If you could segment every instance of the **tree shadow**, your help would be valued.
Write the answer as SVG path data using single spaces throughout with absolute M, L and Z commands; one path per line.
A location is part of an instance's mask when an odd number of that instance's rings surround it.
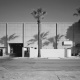
M 57 43 L 56 43 L 56 39 L 57 37 L 57 42 L 62 38 L 61 37 L 65 36 L 63 35 L 59 35 L 58 33 L 58 35 L 53 37 L 47 38 L 47 36 L 49 33 L 49 31 L 45 33 L 44 32 L 42 33 L 41 34 L 40 46 L 42 47 L 47 46 L 52 43 L 53 44 L 53 48 L 56 49 L 57 45 L 55 45 L 59 43 Z M 38 34 L 37 34 L 33 36 L 34 38 L 29 40 L 28 42 L 28 46 L 29 45 L 33 44 L 38 41 Z M 42 40 L 48 40 L 46 41 L 43 43 L 42 44 Z
M 6 47 L 6 41 L 9 41 L 14 39 L 20 36 L 16 36 L 15 33 L 9 36 L 10 37 L 6 36 L 8 37 L 4 36 L 1 38 L 0 39 L 0 43 L 5 45 L 3 46 Z
M 5 51 L 6 49 L 5 53 L 8 54 L 7 47 L 7 41 L 13 40 L 14 39 L 20 36 L 16 36 L 15 33 L 13 34 L 8 37 L 9 36 L 4 36 L 1 38 L 0 39 L 0 43 L 4 45 L 5 48 L 6 46 L 6 48 Z
M 53 44 L 53 48 L 56 49 L 57 49 L 57 44 L 59 43 L 57 43 L 61 38 L 61 37 L 65 36 L 63 35 L 58 34 L 57 36 L 51 37 L 46 40 L 49 40 L 45 42 L 44 41 L 43 46 L 47 46 L 52 43 Z M 57 41 L 56 42 L 56 40 L 57 40 Z
M 48 33 L 49 35 L 49 30 L 48 32 L 44 32 L 40 34 L 41 40 L 40 38 L 40 43 L 41 49 L 43 45 L 42 44 L 42 40 L 48 39 L 47 38 Z M 28 42 L 27 40 L 28 44 L 28 45 L 35 44 L 33 43 L 38 42 L 38 34 L 37 34 L 33 36 L 33 39 L 30 39 Z
M 70 40 L 73 41 L 73 45 L 71 49 L 72 49 L 72 55 L 76 56 L 77 55 L 79 54 L 80 50 L 79 51 L 80 43 L 80 19 L 79 21 L 72 24 L 72 26 L 70 26 L 67 30 L 66 36 L 65 37 Z M 77 46 L 76 45 L 78 45 L 78 49 Z

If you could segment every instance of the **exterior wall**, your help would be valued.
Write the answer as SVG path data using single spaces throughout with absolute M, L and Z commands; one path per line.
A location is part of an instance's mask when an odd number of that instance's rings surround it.
M 57 31 L 57 35 L 59 35 L 58 39 L 59 38 L 58 40 L 57 38 L 57 41 L 58 45 L 57 43 L 58 49 L 60 49 L 71 48 L 73 46 L 63 46 L 62 43 L 64 41 L 72 41 L 67 38 L 66 37 L 68 28 L 73 24 L 71 23 L 58 23 L 57 26 L 58 26 Z M 73 29 L 69 35 L 72 35 L 71 37 L 73 41 L 73 31 Z M 60 38 L 60 36 L 61 36 L 61 37 Z
M 55 57 L 64 58 L 65 57 L 65 53 L 64 55 L 65 51 L 64 49 L 41 49 L 41 58 L 57 58 Z M 36 49 L 30 48 L 30 58 L 37 58 L 38 56 L 38 49 Z M 33 53 L 34 53 L 34 54 L 33 55 Z
M 37 44 L 37 39 L 33 36 L 36 35 L 38 32 L 37 24 L 35 23 L 25 23 L 24 26 L 24 47 L 38 47 Z M 30 44 L 34 41 L 35 40 L 34 44 Z M 27 41 L 31 40 L 30 42 Z M 32 40 L 32 39 L 33 39 L 34 40 Z
M 0 23 L 0 47 L 6 47 L 6 24 L 2 23 L 1 25 Z
M 65 56 L 65 50 L 63 49 L 42 49 L 41 52 L 41 58 L 56 58 L 54 57 L 64 58 Z
M 22 38 L 23 35 L 22 28 L 23 30 L 22 25 L 23 24 L 17 23 L 11 23 L 7 24 L 7 31 L 8 39 L 8 43 L 23 43 L 23 38 L 22 40 L 23 36 Z
M 72 47 L 76 45 L 76 44 L 80 43 L 80 39 L 79 26 L 78 22 L 74 23 L 57 23 L 57 26 L 56 23 L 48 22 L 49 23 L 44 22 L 46 23 L 41 23 L 41 34 L 42 44 L 41 42 L 42 46 L 42 49 L 56 49 L 56 43 L 57 45 L 57 49 L 63 49 L 67 48 L 72 49 L 71 53 L 72 52 L 76 53 L 77 51 L 75 47 Z M 0 47 L 4 47 L 8 46 L 6 44 L 6 29 L 7 31 L 7 40 L 8 44 L 11 43 L 24 43 L 24 47 L 29 47 L 38 48 L 38 43 L 37 45 L 38 39 L 38 30 L 37 23 L 24 23 L 24 29 L 23 27 L 23 23 L 7 23 L 7 27 L 6 28 L 6 23 L 0 23 Z M 64 41 L 72 41 L 75 45 L 71 46 L 66 46 L 62 45 L 63 40 Z M 57 38 L 57 42 L 56 40 Z M 10 48 L 9 49 L 10 51 Z
M 24 27 L 24 45 L 25 47 L 36 47 L 37 49 L 38 46 L 37 43 L 38 43 L 38 27 L 37 27 L 37 24 L 33 23 L 32 24 L 25 24 L 25 27 Z M 56 24 L 55 23 L 53 24 L 53 23 L 47 23 L 47 24 L 44 23 L 43 24 L 41 24 L 41 35 L 42 35 L 42 44 L 44 44 L 42 47 L 42 48 L 55 48 L 53 47 L 53 42 L 50 43 L 50 41 L 48 40 L 49 38 L 53 38 L 54 36 L 56 36 Z M 46 43 L 45 43 L 46 42 Z M 47 44 L 48 43 L 48 44 Z
M 46 33 L 48 34 L 46 35 L 44 40 L 43 38 L 42 41 L 43 47 L 41 48 L 46 49 L 54 49 L 55 48 L 54 44 L 56 43 L 52 43 L 57 41 L 53 38 L 56 37 L 56 23 L 43 23 L 41 26 L 41 33 L 47 34 Z

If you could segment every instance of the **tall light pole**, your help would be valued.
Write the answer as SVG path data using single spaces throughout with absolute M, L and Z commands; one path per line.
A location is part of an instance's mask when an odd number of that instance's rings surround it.
M 46 11 L 43 11 L 42 8 L 37 8 L 39 9 L 35 10 L 31 13 L 34 17 L 36 20 L 37 18 L 38 28 L 38 57 L 41 57 L 40 48 L 41 50 L 41 42 L 40 44 L 41 38 L 40 34 L 41 30 L 41 24 L 40 26 L 41 22 L 41 19 L 43 19 L 45 14 L 46 14 Z

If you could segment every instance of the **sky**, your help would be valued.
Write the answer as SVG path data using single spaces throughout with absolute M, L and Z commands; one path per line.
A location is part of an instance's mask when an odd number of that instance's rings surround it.
M 35 8 L 35 10 L 41 7 L 43 10 L 47 12 L 47 14 L 43 17 L 45 18 L 41 21 L 44 22 L 74 22 L 78 21 L 80 17 L 73 16 L 73 15 L 76 11 L 76 9 L 80 7 L 80 0 L 0 0 L 0 22 L 36 22 L 36 18 L 35 20 L 34 18 L 31 14 L 31 13 Z

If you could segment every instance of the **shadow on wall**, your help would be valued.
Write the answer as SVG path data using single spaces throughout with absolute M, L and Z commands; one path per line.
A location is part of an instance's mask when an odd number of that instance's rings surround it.
M 72 55 L 75 56 L 80 55 L 80 19 L 79 21 L 72 24 L 72 26 L 70 26 L 67 30 L 66 38 L 72 41 L 73 41 L 74 45 L 73 43 L 72 51 Z
M 20 36 L 16 36 L 15 33 L 9 36 L 10 37 L 6 36 L 8 37 L 4 36 L 1 38 L 0 39 L 0 43 L 4 45 L 5 48 L 7 46 L 6 41 L 9 41 L 14 39 Z
M 46 40 L 49 40 L 45 42 L 44 41 L 43 46 L 48 46 L 51 42 L 53 44 L 53 48 L 56 49 L 58 44 L 57 42 L 61 39 L 61 37 L 65 36 L 63 35 L 58 34 L 57 36 L 51 37 Z M 57 41 L 56 42 L 56 40 L 57 40 Z
M 9 41 L 14 39 L 18 37 L 18 36 L 15 35 L 15 33 L 11 35 L 8 37 L 8 35 L 6 39 L 6 36 L 4 36 L 1 38 L 0 39 L 0 43 L 5 45 L 3 46 L 6 47 L 6 40 Z
M 41 33 L 40 37 L 41 36 L 40 45 L 41 49 L 40 47 L 41 50 L 43 45 L 42 44 L 42 40 L 48 39 L 47 38 L 48 33 L 49 35 L 49 31 L 45 33 L 43 33 L 45 32 Z M 38 42 L 38 34 L 37 34 L 33 36 L 33 39 L 31 39 L 28 41 L 28 45 L 35 44 L 35 42 Z
M 41 33 L 41 41 L 40 39 L 41 46 L 40 44 L 41 48 L 45 46 L 48 46 L 49 44 L 53 44 L 52 48 L 53 47 L 55 50 L 57 46 L 56 43 L 57 42 L 62 38 L 61 37 L 65 36 L 64 35 L 60 35 L 58 33 L 58 35 L 53 37 L 47 38 L 48 33 L 49 35 L 49 30 L 48 32 L 44 33 L 45 32 Z M 28 43 L 28 45 L 32 44 L 36 44 L 34 43 L 38 41 L 38 34 L 37 34 L 33 36 L 34 38 L 29 40 Z M 42 44 L 42 40 L 47 40 L 43 43 Z M 56 40 L 57 37 L 57 41 Z

